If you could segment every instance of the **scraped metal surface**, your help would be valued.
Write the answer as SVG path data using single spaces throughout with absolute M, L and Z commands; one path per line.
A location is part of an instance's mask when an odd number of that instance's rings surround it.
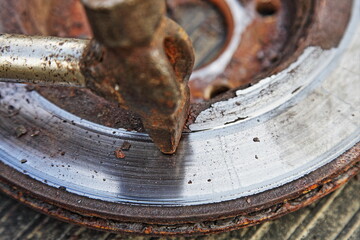
M 172 156 L 166 156 L 160 153 L 147 135 L 118 129 L 112 129 L 83 120 L 60 109 L 33 91 L 27 91 L 23 85 L 0 84 L 0 160 L 5 163 L 37 180 L 45 182 L 50 186 L 63 187 L 68 191 L 77 194 L 107 201 L 149 205 L 187 206 L 225 201 L 265 191 L 295 180 L 333 160 L 355 144 L 360 141 L 360 106 L 359 42 L 360 32 L 358 12 L 360 1 L 356 1 L 353 19 L 345 38 L 338 48 L 325 51 L 316 47 L 308 48 L 296 63 L 282 73 L 264 80 L 260 83 L 237 93 L 238 97 L 223 103 L 218 103 L 202 114 L 191 128 L 194 132 L 185 134 L 176 154 Z M 116 158 L 114 151 L 126 141 L 131 144 L 130 150 L 125 152 L 126 157 L 122 159 Z M 18 129 L 24 130 L 20 136 L 16 135 Z

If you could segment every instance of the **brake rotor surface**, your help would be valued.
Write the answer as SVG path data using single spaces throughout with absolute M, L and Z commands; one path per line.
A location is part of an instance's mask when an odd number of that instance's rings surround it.
M 260 75 L 252 76 L 253 86 L 243 88 L 250 82 L 222 73 L 238 71 L 232 67 L 242 36 L 237 35 L 252 24 L 252 16 L 248 16 L 245 6 L 249 1 L 226 0 L 226 4 L 237 14 L 241 14 L 250 21 L 240 32 L 232 31 L 231 40 L 213 61 L 194 72 L 192 83 L 194 91 L 202 91 L 198 98 L 193 100 L 193 113 L 176 154 L 170 156 L 160 153 L 146 133 L 132 126 L 118 126 L 110 120 L 107 124 L 102 124 L 105 120 L 95 121 L 89 112 L 76 113 L 76 108 L 93 108 L 97 110 L 106 104 L 97 103 L 91 93 L 84 93 L 92 104 L 88 106 L 61 106 L 50 93 L 53 89 L 38 90 L 18 84 L 0 83 L 0 186 L 3 191 L 37 209 L 62 219 L 91 227 L 113 231 L 153 234 L 194 234 L 216 232 L 252 225 L 296 210 L 307 205 L 337 188 L 359 171 L 360 141 L 360 80 L 359 66 L 360 50 L 359 0 L 349 1 L 321 1 L 307 5 L 300 0 L 293 13 L 307 15 L 307 20 L 298 15 L 291 29 L 301 29 L 301 33 L 294 32 L 295 37 L 289 37 L 292 46 L 285 46 L 283 55 L 262 71 L 267 77 Z M 31 32 L 26 24 L 14 19 L 20 27 L 8 26 L 10 21 L 4 17 L 16 9 L 16 4 L 4 5 L 7 1 L 1 0 L 1 32 Z M 211 87 L 225 82 L 235 90 L 209 100 L 206 96 L 206 87 L 201 87 L 210 75 L 213 79 Z M 122 112 L 130 123 L 134 123 L 136 116 Z M 121 156 L 113 153 L 123 146 Z M 224 66 L 220 73 L 213 66 Z M 307 13 L 301 8 L 301 4 L 308 7 Z M 67 94 L 64 101 L 72 101 Z M 338 19 L 333 24 L 329 19 Z

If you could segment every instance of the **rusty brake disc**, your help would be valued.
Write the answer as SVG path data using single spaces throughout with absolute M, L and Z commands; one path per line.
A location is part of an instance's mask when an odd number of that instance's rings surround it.
M 121 108 L 113 112 L 114 106 L 84 90 L 66 90 L 59 88 L 27 88 L 20 84 L 0 83 L 0 186 L 3 191 L 36 209 L 64 220 L 99 229 L 120 232 L 162 235 L 195 234 L 219 232 L 256 224 L 285 214 L 305 206 L 339 187 L 359 171 L 360 149 L 359 75 L 360 35 L 359 14 L 360 0 L 287 1 L 215 0 L 210 3 L 223 14 L 228 33 L 223 47 L 212 60 L 195 70 L 190 80 L 192 99 L 191 114 L 176 154 L 168 156 L 159 152 L 140 124 L 138 116 Z M 59 1 L 46 5 L 41 1 L 11 1 L 1 0 L 0 5 L 0 31 L 9 33 L 44 34 L 64 36 L 86 36 L 90 35 L 77 1 L 62 1 L 69 11 L 59 11 Z M 185 6 L 195 7 L 196 0 L 180 1 L 167 1 L 173 13 Z M 38 16 L 32 6 L 47 7 L 59 15 Z M 57 19 L 64 14 L 70 14 L 60 25 Z M 94 117 L 95 113 L 111 117 Z

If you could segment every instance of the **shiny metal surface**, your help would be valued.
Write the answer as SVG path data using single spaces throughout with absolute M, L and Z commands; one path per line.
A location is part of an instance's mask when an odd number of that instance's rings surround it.
M 147 135 L 118 129 L 112 129 L 83 120 L 60 109 L 43 98 L 33 91 L 29 92 L 21 85 L 1 84 L 0 121 L 1 161 L 30 176 L 51 186 L 65 187 L 68 192 L 106 201 L 148 205 L 186 206 L 219 202 L 235 199 L 272 189 L 299 178 L 317 169 L 337 157 L 360 141 L 360 117 L 359 105 L 360 75 L 358 66 L 360 53 L 359 1 L 355 1 L 352 20 L 345 37 L 339 47 L 327 51 L 317 47 L 307 48 L 299 59 L 283 72 L 263 80 L 258 84 L 238 92 L 237 97 L 215 104 L 201 114 L 190 128 L 193 132 L 185 135 L 176 154 L 172 156 L 166 156 L 160 153 Z M 129 142 L 131 146 L 124 159 L 115 158 L 114 151 L 125 142 Z M 14 123 L 18 126 L 27 129 L 27 133 L 17 138 Z M 17 114 L 8 114 L 9 108 L 18 110 Z M 54 146 L 58 146 L 58 151 L 49 152 Z
M 85 79 L 80 69 L 80 60 L 89 41 L 85 40 L 64 38 L 50 37 L 30 36 L 6 34 L 0 34 L 0 74 L 1 82 L 5 81 L 10 82 L 26 82 L 46 84 L 57 85 L 81 86 L 85 87 Z

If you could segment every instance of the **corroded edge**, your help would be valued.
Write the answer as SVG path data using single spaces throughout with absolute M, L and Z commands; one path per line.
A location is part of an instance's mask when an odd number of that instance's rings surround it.
M 173 214 L 173 219 L 165 219 L 157 223 L 155 218 L 150 220 L 141 216 L 131 220 L 122 217 L 115 220 L 109 215 L 105 213 L 100 217 L 99 213 L 82 211 L 77 207 L 66 205 L 75 200 L 79 205 L 88 203 L 97 204 L 100 208 L 105 205 L 116 213 L 113 207 L 114 203 L 107 203 L 74 195 L 65 191 L 51 187 L 30 178 L 16 171 L 0 162 L 0 168 L 4 170 L 4 174 L 0 178 L 0 190 L 23 203 L 41 212 L 65 221 L 100 230 L 122 233 L 127 233 L 149 235 L 166 235 L 170 236 L 181 235 L 194 235 L 215 233 L 237 229 L 254 225 L 277 218 L 305 207 L 339 188 L 360 172 L 360 142 L 345 153 L 330 163 L 308 175 L 293 182 L 272 190 L 249 197 L 240 198 L 236 200 L 218 204 L 212 204 L 170 209 L 165 207 L 143 207 L 134 205 L 114 204 L 126 212 L 139 213 L 145 210 L 153 212 L 160 216 L 167 216 L 173 210 L 179 214 L 177 219 Z M 59 197 L 58 203 L 52 199 L 40 198 L 27 190 L 31 185 L 33 189 L 46 189 L 47 196 Z M 219 210 L 225 205 L 230 212 L 211 216 L 213 206 Z M 192 215 L 201 213 L 210 213 L 210 215 L 196 218 Z M 67 204 L 60 199 L 68 199 Z M 72 210 L 68 210 L 69 206 Z

